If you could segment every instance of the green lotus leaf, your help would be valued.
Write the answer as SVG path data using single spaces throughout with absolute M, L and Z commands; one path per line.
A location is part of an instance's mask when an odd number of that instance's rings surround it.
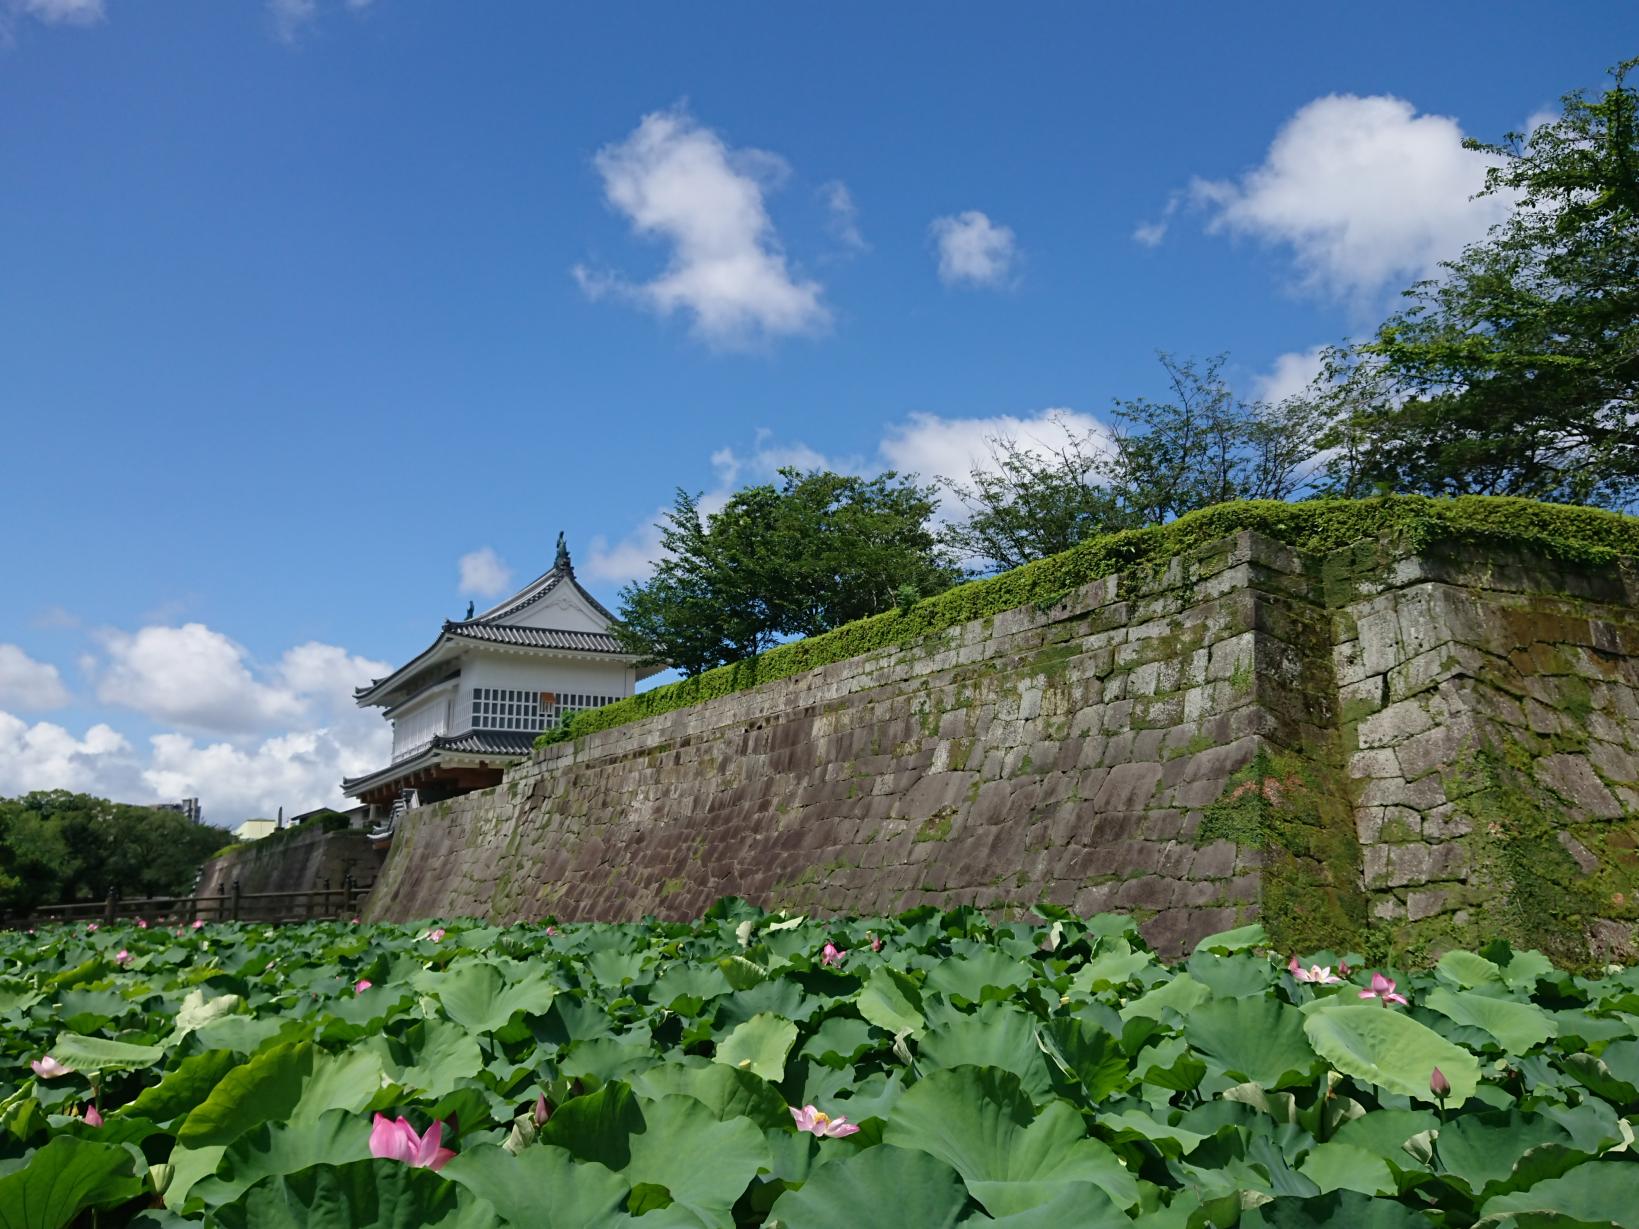
M 644 1096 L 656 1100 L 668 1095 L 685 1095 L 700 1101 L 720 1121 L 738 1118 L 749 1119 L 765 1130 L 783 1130 L 789 1127 L 791 1118 L 785 1101 L 770 1083 L 750 1070 L 714 1063 L 696 1066 L 668 1063 L 649 1068 L 633 1078 L 633 1089 Z
M 440 1019 L 429 1019 L 416 1022 L 399 1037 L 380 1035 L 368 1039 L 363 1045 L 381 1057 L 383 1069 L 389 1078 L 404 1086 L 421 1090 L 436 1098 L 455 1088 L 460 1081 L 474 1077 L 483 1069 L 484 1061 L 476 1039 L 460 1025 Z
M 1370 1196 L 1396 1194 L 1398 1189 L 1394 1176 L 1384 1159 L 1362 1148 L 1333 1140 L 1319 1144 L 1311 1150 L 1299 1167 L 1299 1172 L 1316 1184 L 1324 1194 L 1340 1190 L 1347 1190 Z
M 1546 1144 L 1570 1145 L 1573 1139 L 1565 1128 L 1550 1118 L 1516 1111 L 1506 1113 L 1494 1112 L 1464 1115 L 1454 1118 L 1439 1129 L 1435 1142 L 1440 1170 L 1445 1177 L 1462 1182 L 1471 1195 L 1494 1194 L 1508 1180 L 1516 1165 L 1527 1150 Z
M 1315 1051 L 1341 1073 L 1396 1093 L 1432 1102 L 1429 1078 L 1437 1066 L 1451 1085 L 1448 1107 L 1460 1107 L 1474 1094 L 1481 1076 L 1475 1057 L 1399 1011 L 1375 1005 L 1347 1005 L 1309 1014 L 1303 1026 Z
M 1045 1097 L 1052 1086 L 1047 1060 L 1037 1039 L 1037 1019 L 1021 1008 L 1006 1002 L 989 1002 L 971 1014 L 961 1015 L 927 1032 L 920 1040 L 917 1052 L 920 1063 L 936 1068 L 952 1068 L 964 1065 L 996 1068 L 1013 1073 L 1034 1101 Z
M 134 1172 L 133 1155 L 124 1146 L 81 1139 L 70 1136 L 58 1136 L 36 1151 L 22 1168 L 0 1177 L 0 1229 L 60 1229 L 75 1219 L 83 1210 L 124 1202 L 143 1192 L 143 1182 Z
M 440 1171 L 443 1176 L 490 1202 L 503 1218 L 522 1229 L 539 1225 L 551 1229 L 610 1229 L 635 1223 L 622 1209 L 630 1184 L 623 1177 L 598 1164 L 577 1161 L 564 1149 L 545 1145 L 526 1148 L 516 1155 L 494 1145 L 480 1145 L 463 1150 Z
M 1116 1037 L 1089 1019 L 1056 1016 L 1040 1030 L 1039 1042 L 1051 1061 L 1080 1084 L 1083 1098 L 1088 1103 L 1098 1103 L 1128 1086 L 1133 1078 L 1129 1062 Z
M 1138 1201 L 1136 1182 L 1106 1145 L 1087 1136 L 1079 1114 L 1064 1101 L 1053 1101 L 1037 1116 L 1016 1074 L 991 1068 L 962 1067 L 931 1073 L 906 1091 L 889 1115 L 883 1142 L 925 1152 L 952 1166 L 964 1179 L 970 1192 L 994 1217 L 1050 1203 L 1069 1184 L 1091 1184 L 1103 1190 L 1118 1207 L 1130 1208 Z
M 214 1221 L 224 1229 L 496 1229 L 496 1212 L 488 1202 L 430 1170 L 387 1160 L 366 1160 L 338 1166 L 320 1164 L 289 1175 L 275 1175 L 262 1179 L 233 1201 L 215 1210 Z
M 673 1201 L 710 1225 L 732 1225 L 728 1212 L 759 1170 L 773 1163 L 760 1127 L 744 1118 L 719 1121 L 705 1105 L 690 1096 L 668 1095 L 654 1101 L 640 1101 L 627 1086 L 613 1082 L 597 1092 L 565 1103 L 541 1131 L 541 1141 L 564 1148 L 580 1160 L 596 1162 L 619 1174 L 633 1186 L 643 1183 L 664 1187 Z
M 1213 994 L 1211 989 L 1186 972 L 1180 973 L 1126 1005 L 1120 1012 L 1123 1021 L 1143 1017 L 1159 1020 L 1164 1018 L 1164 1012 L 1169 1009 L 1185 1015 Z
M 299 1101 L 303 1083 L 313 1070 L 314 1048 L 310 1043 L 289 1043 L 266 1050 L 226 1073 L 205 1099 L 190 1112 L 177 1131 L 178 1143 L 191 1148 L 229 1144 L 247 1130 L 265 1121 L 287 1119 Z
M 844 1225 L 862 1229 L 925 1229 L 944 1229 L 955 1224 L 967 1201 L 967 1192 L 957 1171 L 929 1154 L 885 1144 L 867 1149 L 816 1169 L 800 1188 L 786 1191 L 774 1202 L 769 1219 L 787 1229 L 832 1229 Z
M 450 966 L 437 981 L 434 988 L 442 1008 L 449 1018 L 472 1033 L 491 1033 L 506 1026 L 517 1013 L 544 1014 L 551 1006 L 557 991 L 543 971 L 537 971 L 521 980 L 509 982 L 493 964 L 480 961 L 469 961 Z
M 789 1020 L 770 1014 L 757 1014 L 738 1026 L 718 1044 L 714 1057 L 716 1062 L 751 1071 L 772 1083 L 783 1079 L 786 1058 L 798 1035 L 797 1026 Z
M 162 1124 L 189 1112 L 204 1100 L 227 1073 L 240 1064 L 239 1056 L 228 1050 L 211 1050 L 183 1059 L 155 1085 L 144 1089 L 134 1100 L 115 1112 L 121 1116 L 141 1117 Z
M 1008 991 L 1027 985 L 1029 979 L 1029 967 L 993 948 L 986 948 L 970 955 L 943 960 L 929 969 L 926 984 L 928 988 L 976 1002 L 980 1000 L 985 989 L 993 987 Z
M 77 1071 L 84 1072 L 144 1068 L 160 1062 L 166 1053 L 165 1047 L 158 1045 L 139 1045 L 72 1033 L 61 1033 L 49 1051 L 58 1061 Z
M 236 1014 L 244 1005 L 244 1000 L 238 994 L 226 994 L 207 1000 L 202 989 L 196 988 L 185 997 L 175 1017 L 175 1025 L 167 1043 L 173 1045 L 189 1034 L 215 1021 Z
M 353 1113 L 360 1113 L 374 1106 L 383 1093 L 384 1085 L 391 1085 L 384 1072 L 380 1055 L 374 1051 L 354 1048 L 335 1055 L 316 1053 L 312 1072 L 304 1081 L 299 1099 L 290 1116 L 292 1121 L 312 1121 L 329 1111 L 338 1109 Z
M 1557 1035 L 1558 1026 L 1550 1015 L 1532 1004 L 1497 998 L 1473 991 L 1453 991 L 1436 986 L 1423 997 L 1422 1005 L 1449 1018 L 1457 1023 L 1479 1028 L 1489 1034 L 1512 1056 L 1522 1056 L 1543 1042 Z
M 1209 1136 L 1160 1122 L 1154 1116 L 1137 1108 L 1127 1108 L 1118 1112 L 1099 1113 L 1095 1120 L 1118 1139 L 1142 1138 L 1156 1144 L 1159 1151 L 1168 1156 L 1187 1156 Z
M 922 1011 L 922 996 L 915 982 L 904 974 L 885 966 L 876 966 L 856 999 L 856 1009 L 864 1019 L 891 1034 L 909 1033 L 913 1037 L 920 1036 L 927 1024 Z
M 1242 1229 L 1431 1229 L 1434 1223 L 1427 1216 L 1391 1199 L 1374 1198 L 1354 1191 L 1342 1190 L 1304 1199 L 1279 1198 L 1249 1209 L 1241 1218 Z
M 1183 1033 L 1191 1046 L 1233 1078 L 1252 1081 L 1271 1089 L 1310 1081 L 1318 1059 L 1304 1031 L 1304 1018 L 1296 1009 L 1271 998 L 1242 998 L 1207 1001 L 1187 1014 Z
M 1140 972 L 1157 964 L 1152 953 L 1132 950 L 1124 941 L 1116 940 L 1100 945 L 1100 951 L 1072 977 L 1072 987 L 1086 996 L 1098 991 L 1127 984 Z
M 1625 1160 L 1590 1161 L 1565 1175 L 1538 1182 L 1525 1191 L 1502 1194 L 1487 1200 L 1481 1207 L 1481 1224 L 1506 1223 L 1503 1218 L 1510 1213 L 1517 1219 L 1523 1215 L 1552 1216 L 1598 1225 L 1614 1224 L 1625 1229 L 1639 1229 L 1639 1165 Z
M 1266 945 L 1267 935 L 1261 923 L 1253 923 L 1207 936 L 1197 942 L 1193 951 L 1211 953 L 1228 954 Z
M 1503 969 L 1491 961 L 1475 953 L 1461 950 L 1454 950 L 1441 957 L 1436 966 L 1437 973 L 1459 987 L 1469 989 L 1488 984 L 1500 985 L 1504 982 Z
M 335 1109 L 308 1123 L 263 1123 L 246 1132 L 226 1148 L 217 1166 L 217 1175 L 202 1180 L 194 1186 L 192 1194 L 211 1206 L 230 1202 L 255 1183 L 271 1175 L 292 1174 L 319 1164 L 339 1165 L 369 1158 L 370 1119 Z
M 859 1018 L 839 1015 L 827 1018 L 804 1044 L 799 1053 L 829 1066 L 844 1067 L 850 1065 L 859 1054 L 878 1048 L 879 1043 L 869 1023 Z

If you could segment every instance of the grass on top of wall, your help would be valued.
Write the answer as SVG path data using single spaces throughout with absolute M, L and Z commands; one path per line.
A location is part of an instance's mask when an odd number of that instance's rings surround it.
M 563 726 L 540 736 L 539 747 L 692 705 L 878 649 L 905 645 L 951 627 L 1031 603 L 1046 606 L 1082 585 L 1119 571 L 1163 565 L 1173 557 L 1249 529 L 1308 553 L 1326 553 L 1366 540 L 1392 537 L 1416 549 L 1441 541 L 1522 546 L 1568 564 L 1604 564 L 1620 556 L 1639 556 L 1639 519 L 1600 509 L 1505 497 L 1386 496 L 1359 500 L 1251 501 L 1227 503 L 1192 512 L 1168 524 L 1098 536 L 1068 551 L 991 577 L 970 581 L 913 605 L 850 623 L 825 634 L 777 646 L 758 657 L 726 665 L 575 716 Z

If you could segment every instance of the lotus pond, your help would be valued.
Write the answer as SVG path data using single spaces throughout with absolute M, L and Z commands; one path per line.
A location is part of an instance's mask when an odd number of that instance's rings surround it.
M 1272 953 L 1256 925 L 1213 937 L 1176 967 L 1157 962 L 1127 918 L 1042 911 L 1037 921 L 994 924 L 970 909 L 829 922 L 769 914 L 726 900 L 696 924 L 382 926 L 110 926 L 0 935 L 0 1229 L 199 1225 L 291 1229 L 297 1226 L 594 1227 L 1063 1227 L 1639 1225 L 1639 971 L 1573 976 L 1532 951 L 1452 952 L 1426 973 L 1372 967 L 1350 952 Z

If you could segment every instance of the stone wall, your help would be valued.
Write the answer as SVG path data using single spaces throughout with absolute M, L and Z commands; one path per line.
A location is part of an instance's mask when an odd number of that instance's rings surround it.
M 329 887 L 339 889 L 350 872 L 358 883 L 371 884 L 379 873 L 385 855 L 371 847 L 363 831 L 348 829 L 328 831 L 316 823 L 311 829 L 267 838 L 239 846 L 204 863 L 197 895 L 202 899 L 231 893 L 233 881 L 238 878 L 242 892 L 301 892 Z
M 1582 960 L 1633 946 L 1639 658 L 1632 571 L 1603 576 L 1448 548 L 1413 554 L 1381 542 L 1317 559 L 1247 531 L 1155 570 L 1112 576 L 1068 594 L 1049 608 L 1026 607 L 952 629 L 921 644 L 876 652 L 543 750 L 493 790 L 414 810 L 402 821 L 369 909 L 378 919 L 473 914 L 497 918 L 621 919 L 694 916 L 724 893 L 775 906 L 835 912 L 889 912 L 924 903 L 1016 910 L 1044 898 L 1084 912 L 1131 911 L 1160 950 L 1174 954 L 1202 935 L 1260 915 L 1281 942 L 1427 953 L 1504 934 Z

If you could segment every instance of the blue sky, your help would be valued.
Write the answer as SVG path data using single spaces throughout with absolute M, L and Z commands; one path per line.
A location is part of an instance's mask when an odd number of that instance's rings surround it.
M 566 530 L 583 580 L 609 602 L 649 555 L 652 521 L 677 486 L 719 495 L 786 462 L 961 474 L 990 433 L 1039 431 L 1052 409 L 1090 426 L 1116 397 L 1160 394 L 1154 352 L 1229 353 L 1236 382 L 1250 396 L 1301 384 L 1313 348 L 1369 328 L 1406 283 L 1484 232 L 1499 204 L 1468 200 L 1484 168 L 1459 137 L 1499 138 L 1639 48 L 1639 10 L 1626 0 L 1563 5 L 1205 6 L 559 6 L 414 0 L 0 0 L 0 577 L 0 794 L 63 786 L 139 800 L 198 794 L 217 823 L 334 800 L 334 780 L 382 758 L 384 722 L 347 704 L 352 684 L 419 651 L 468 600 L 546 568 L 557 530 Z

